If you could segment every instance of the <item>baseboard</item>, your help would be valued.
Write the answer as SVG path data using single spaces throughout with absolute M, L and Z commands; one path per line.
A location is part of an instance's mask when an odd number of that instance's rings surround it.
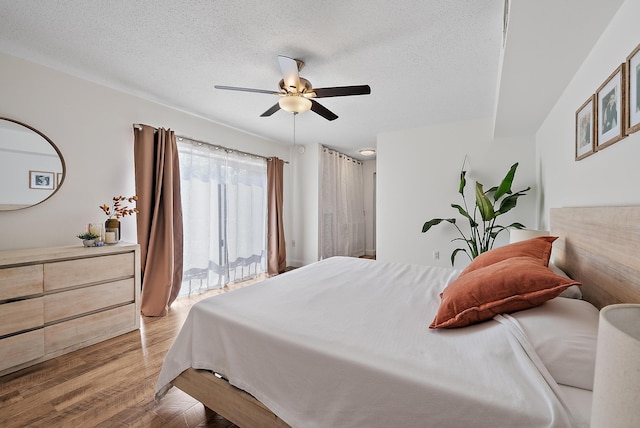
M 293 259 L 295 260 L 287 260 L 287 266 L 298 268 L 303 266 L 306 264 L 302 261 L 298 260 Z M 308 262 L 307 264 L 309 264 Z

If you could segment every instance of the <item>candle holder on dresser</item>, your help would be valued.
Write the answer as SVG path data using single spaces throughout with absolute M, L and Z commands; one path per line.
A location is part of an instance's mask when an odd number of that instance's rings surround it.
M 104 239 L 103 236 L 103 225 L 100 223 L 89 223 L 88 226 L 87 231 L 97 235 L 97 236 L 95 240 L 96 244 L 96 246 L 98 246 L 102 245 Z
M 121 233 L 121 228 L 120 221 L 114 218 L 110 218 L 105 221 L 105 244 L 114 244 L 120 241 Z

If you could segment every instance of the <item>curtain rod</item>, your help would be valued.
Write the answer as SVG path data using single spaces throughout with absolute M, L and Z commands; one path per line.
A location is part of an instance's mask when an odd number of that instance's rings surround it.
M 347 159 L 347 160 L 357 164 L 362 164 L 362 161 L 347 155 L 337 150 L 322 146 L 324 152 L 328 152 L 331 154 L 336 154 L 341 158 Z
M 204 141 L 193 139 L 193 138 L 176 134 L 176 138 L 189 140 L 190 141 L 218 148 L 224 150 L 241 154 L 255 157 L 264 159 L 271 162 L 271 158 L 264 156 L 229 148 L 215 144 Z M 136 129 L 142 129 L 142 124 L 135 124 L 134 122 L 133 127 Z M 289 161 L 283 160 L 284 164 L 289 164 Z M 154 126 L 153 128 L 157 130 Z

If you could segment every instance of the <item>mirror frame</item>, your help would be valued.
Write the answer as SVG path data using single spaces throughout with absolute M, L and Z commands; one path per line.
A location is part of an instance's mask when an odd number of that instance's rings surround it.
M 44 202 L 52 197 L 62 186 L 66 178 L 66 166 L 64 158 L 61 152 L 57 146 L 53 142 L 53 141 L 40 131 L 31 126 L 17 120 L 5 117 L 0 117 L 0 120 L 5 120 L 17 124 L 26 128 L 36 133 L 41 136 L 44 140 L 50 144 L 57 154 L 62 166 L 62 177 L 61 182 L 57 184 L 55 189 L 50 195 L 38 202 L 24 207 L 9 209 L 0 210 L 0 212 L 5 212 L 22 210 L 36 206 Z

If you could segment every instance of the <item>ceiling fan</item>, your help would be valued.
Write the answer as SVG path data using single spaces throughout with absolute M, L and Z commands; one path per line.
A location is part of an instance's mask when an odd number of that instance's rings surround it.
M 215 85 L 216 89 L 263 93 L 281 96 L 279 101 L 260 116 L 266 118 L 281 109 L 296 114 L 311 110 L 330 121 L 334 120 L 339 117 L 313 99 L 320 98 L 370 94 L 371 90 L 368 85 L 346 86 L 322 88 L 313 88 L 311 82 L 299 76 L 299 72 L 304 66 L 304 62 L 284 56 L 278 56 L 279 64 L 284 78 L 279 83 L 280 91 L 276 91 L 238 87 Z

